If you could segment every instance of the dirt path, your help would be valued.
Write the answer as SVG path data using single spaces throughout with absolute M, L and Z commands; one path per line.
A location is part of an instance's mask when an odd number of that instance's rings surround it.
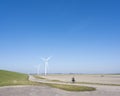
M 118 96 L 120 95 L 120 91 L 119 91 L 120 89 L 114 88 L 104 88 L 100 90 L 98 89 L 97 91 L 85 92 L 70 92 L 57 89 L 45 86 L 16 86 L 18 87 L 14 86 L 10 86 L 12 87 L 1 87 L 0 90 L 0 96 Z M 116 89 L 118 90 L 115 90 Z

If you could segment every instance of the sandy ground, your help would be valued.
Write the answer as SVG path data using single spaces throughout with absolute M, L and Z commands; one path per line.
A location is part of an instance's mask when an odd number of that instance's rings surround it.
M 69 82 L 71 82 L 71 78 L 74 77 L 75 77 L 77 83 L 78 82 L 87 82 L 96 83 L 111 84 L 120 84 L 120 75 L 49 75 L 47 76 L 42 76 L 45 78 L 52 80 L 59 80 Z
M 14 86 L 10 86 L 12 87 L 1 87 L 0 90 L 0 96 L 120 96 L 120 87 L 103 87 L 105 88 L 101 87 L 96 90 L 97 91 L 85 92 L 70 92 L 57 89 L 45 86 L 16 86 L 18 87 Z
M 4 87 L 0 87 L 0 96 L 120 96 L 120 86 L 114 86 L 98 85 L 84 84 L 82 85 L 94 87 L 98 90 L 94 91 L 80 92 L 71 92 L 58 89 L 49 87 L 47 86 L 18 86 Z M 37 79 L 33 78 L 35 77 L 30 76 L 30 78 L 32 81 L 41 82 L 48 82 L 43 80 Z M 66 79 L 63 75 L 64 78 L 63 78 L 59 76 L 54 76 L 54 77 L 59 79 L 60 77 L 62 80 L 66 80 L 67 77 L 69 79 L 67 76 Z M 109 76 L 111 77 L 106 77 L 103 79 L 107 78 L 105 79 L 109 78 L 119 78 L 119 76 L 117 77 L 111 76 L 113 77 Z M 47 76 L 47 78 L 49 78 L 50 80 L 51 76 Z M 109 81 L 114 80 L 112 79 Z M 117 84 L 119 83 L 114 82 Z M 88 77 L 88 76 L 86 77 L 87 79 Z M 119 79 L 115 80 L 117 81 Z M 93 78 L 91 77 L 90 77 L 89 78 Z M 80 83 L 79 85 L 81 85 Z

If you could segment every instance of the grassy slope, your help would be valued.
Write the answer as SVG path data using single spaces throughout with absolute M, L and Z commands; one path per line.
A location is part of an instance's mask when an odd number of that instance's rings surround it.
M 28 85 L 33 83 L 29 81 L 28 80 L 28 76 L 25 74 L 23 74 L 15 72 L 8 71 L 0 70 L 0 86 L 4 86 L 13 85 Z

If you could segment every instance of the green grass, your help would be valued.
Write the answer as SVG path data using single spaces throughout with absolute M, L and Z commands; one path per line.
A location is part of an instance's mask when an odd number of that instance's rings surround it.
M 41 76 L 35 75 L 34 75 L 35 78 L 40 79 L 47 79 L 42 77 Z
M 39 79 L 43 79 L 48 81 L 57 82 L 62 82 L 64 81 L 56 80 L 51 80 L 37 75 L 34 75 L 35 78 Z
M 50 80 L 53 82 L 58 82 L 65 83 L 65 82 L 58 80 Z
M 39 84 L 34 82 L 28 81 L 28 75 L 15 72 L 8 71 L 0 70 L 0 86 L 4 86 L 17 85 L 36 85 Z
M 77 84 L 90 84 L 97 85 L 101 85 L 114 86 L 120 86 L 120 84 L 107 84 L 101 83 L 97 83 L 85 82 L 77 82 Z
M 73 85 L 59 84 L 46 84 L 49 86 L 60 89 L 68 91 L 95 91 L 96 89 L 92 87 L 82 86 Z

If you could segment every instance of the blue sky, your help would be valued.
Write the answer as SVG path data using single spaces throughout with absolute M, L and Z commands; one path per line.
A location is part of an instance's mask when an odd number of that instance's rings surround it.
M 40 63 L 40 72 L 43 73 L 44 71 L 44 65 L 40 58 L 42 57 L 53 56 L 49 62 L 49 66 L 48 71 L 50 73 L 120 73 L 120 5 L 119 7 L 120 1 L 118 0 L 0 0 L 0 69 L 10 70 L 15 71 L 29 73 L 36 73 L 36 68 Z

